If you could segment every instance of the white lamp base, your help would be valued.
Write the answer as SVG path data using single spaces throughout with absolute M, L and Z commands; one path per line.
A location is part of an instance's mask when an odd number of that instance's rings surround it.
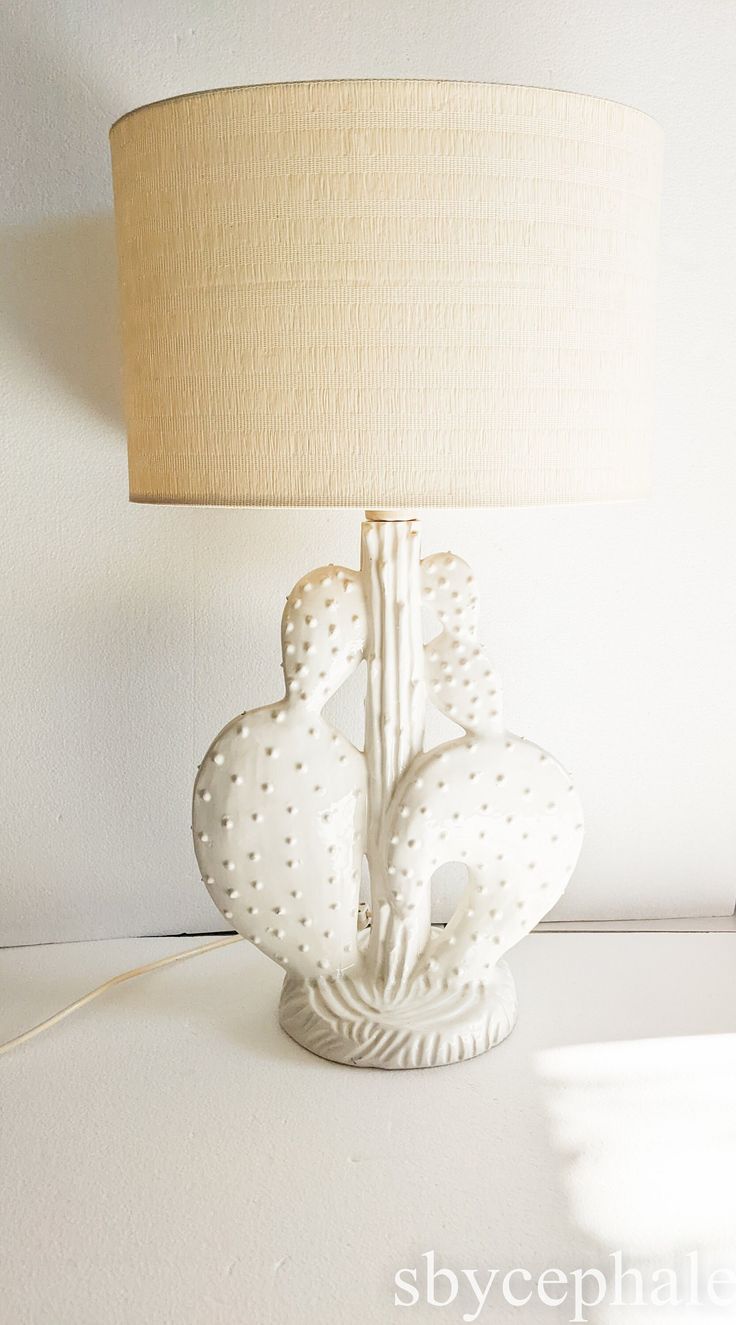
M 374 972 L 367 961 L 362 961 L 338 978 L 305 980 L 288 974 L 282 990 L 279 1012 L 280 1026 L 296 1041 L 321 1057 L 347 1065 L 391 1069 L 431 1067 L 459 1062 L 485 1052 L 505 1038 L 513 1028 L 517 1013 L 516 989 L 507 963 L 499 961 L 484 983 L 450 984 L 443 980 L 433 980 L 428 973 L 408 984 L 399 997 L 385 995 L 385 987 L 376 983 Z M 429 950 L 443 937 L 440 930 L 431 931 Z
M 420 560 L 418 523 L 403 513 L 372 512 L 364 525 L 361 571 L 328 565 L 301 579 L 287 600 L 281 627 L 286 691 L 282 701 L 236 718 L 216 738 L 200 768 L 195 785 L 193 816 L 195 849 L 205 884 L 224 917 L 287 972 L 280 1010 L 281 1025 L 295 1040 L 321 1056 L 352 1065 L 398 1068 L 452 1063 L 485 1051 L 509 1034 L 517 1014 L 513 980 L 501 958 L 556 902 L 571 876 L 582 842 L 582 810 L 568 775 L 548 753 L 504 729 L 500 684 L 477 638 L 477 598 L 468 565 L 449 553 Z M 359 751 L 322 716 L 325 703 L 364 658 L 368 671 L 365 751 Z M 431 881 L 436 868 L 451 860 L 466 866 L 467 883 L 454 915 L 443 932 L 431 929 Z M 459 726 L 459 737 L 427 751 L 423 750 L 426 697 Z M 372 927 L 359 935 L 357 912 L 363 857 L 370 872 Z M 435 613 L 441 630 L 427 645 L 422 644 L 422 606 Z

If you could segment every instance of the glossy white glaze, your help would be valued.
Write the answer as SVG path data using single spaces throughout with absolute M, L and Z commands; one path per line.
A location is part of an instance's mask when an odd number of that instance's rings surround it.
M 329 565 L 301 579 L 288 598 L 281 628 L 287 695 L 272 706 L 241 715 L 224 729 L 206 755 L 195 784 L 193 824 L 197 857 L 207 887 L 226 919 L 286 970 L 280 1021 L 291 1036 L 321 1056 L 362 1066 L 405 1067 L 450 1063 L 484 1051 L 508 1034 L 517 1015 L 513 981 L 502 957 L 554 904 L 570 879 L 582 842 L 582 809 L 568 775 L 549 754 L 504 729 L 500 683 L 477 637 L 477 595 L 469 566 L 451 554 L 433 555 L 420 563 L 418 522 L 369 520 L 364 525 L 360 573 Z M 325 721 L 321 708 L 365 656 L 368 666 L 365 755 Z M 446 930 L 431 929 L 431 878 L 447 860 L 467 866 L 468 885 Z M 428 752 L 422 751 L 425 695 L 462 729 L 462 735 Z M 362 856 L 369 863 L 373 924 L 358 937 L 357 909 Z M 422 647 L 421 604 L 436 612 L 439 635 Z
M 359 574 L 329 565 L 300 580 L 287 600 L 281 625 L 286 695 L 277 703 L 236 717 L 216 738 L 202 762 L 195 784 L 193 814 L 195 850 L 205 884 L 226 920 L 280 964 L 306 977 L 339 971 L 356 961 L 358 895 L 366 831 L 367 781 L 364 755 L 322 717 L 323 705 L 361 661 L 367 638 L 366 604 Z

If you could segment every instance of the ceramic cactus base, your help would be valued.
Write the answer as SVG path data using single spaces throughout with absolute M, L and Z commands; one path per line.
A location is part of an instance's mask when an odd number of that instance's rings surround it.
M 408 986 L 398 997 L 386 997 L 385 990 L 376 984 L 371 966 L 359 960 L 355 967 L 338 977 L 306 980 L 287 974 L 278 1011 L 281 1026 L 295 1041 L 324 1058 L 347 1065 L 391 1069 L 423 1068 L 456 1063 L 483 1053 L 504 1039 L 514 1027 L 517 1011 L 516 991 L 511 973 L 506 963 L 500 960 L 484 983 L 458 985 L 434 981 L 426 975 Z M 441 931 L 431 931 L 430 948 L 441 939 Z
M 396 1068 L 449 1064 L 485 1051 L 510 1032 L 517 1012 L 513 981 L 501 957 L 541 919 L 565 890 L 583 842 L 580 804 L 568 774 L 549 754 L 504 727 L 500 683 L 478 638 L 476 585 L 467 564 L 449 552 L 420 560 L 418 522 L 371 513 L 363 526 L 361 571 L 326 565 L 300 580 L 288 597 L 281 628 L 286 695 L 269 706 L 238 716 L 221 732 L 206 754 L 195 783 L 193 818 L 195 849 L 204 882 L 225 918 L 287 973 L 279 1015 L 283 1027 L 296 1041 L 323 1057 L 354 1065 Z M 364 659 L 367 665 L 365 751 L 358 750 L 322 713 L 328 699 Z M 432 877 L 446 861 L 463 864 L 468 880 L 450 923 L 440 932 L 431 929 Z M 458 736 L 433 749 L 424 750 L 424 719 L 427 700 L 457 724 Z M 357 908 L 364 860 L 370 876 L 372 927 L 359 935 Z M 435 615 L 439 630 L 425 646 L 422 635 L 422 607 Z

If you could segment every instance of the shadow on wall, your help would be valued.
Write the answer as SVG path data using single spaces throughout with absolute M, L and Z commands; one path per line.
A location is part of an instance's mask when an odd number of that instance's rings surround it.
M 114 225 L 112 217 L 100 215 L 46 223 L 37 227 L 6 227 L 0 239 L 0 266 L 3 289 L 1 316 L 8 326 L 9 336 L 59 380 L 64 388 L 107 420 L 117 424 L 121 422 L 120 373 Z M 122 442 L 122 430 L 115 435 Z

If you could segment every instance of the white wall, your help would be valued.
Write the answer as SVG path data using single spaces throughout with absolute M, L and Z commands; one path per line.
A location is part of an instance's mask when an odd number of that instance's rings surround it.
M 2 255 L 4 515 L 2 531 L 2 938 L 6 943 L 213 928 L 222 924 L 197 878 L 189 837 L 189 789 L 196 762 L 217 729 L 238 710 L 268 701 L 279 690 L 278 624 L 283 597 L 301 572 L 328 559 L 356 562 L 359 529 L 351 513 L 251 512 L 141 508 L 127 506 L 124 436 L 119 416 L 107 126 L 136 104 L 189 90 L 233 83 L 343 76 L 432 76 L 541 84 L 595 93 L 638 105 L 660 119 L 667 137 L 661 276 L 658 489 L 653 502 L 622 506 L 433 514 L 425 520 L 425 550 L 453 546 L 481 575 L 486 640 L 505 679 L 510 725 L 552 749 L 574 771 L 586 805 L 588 829 L 583 857 L 557 917 L 628 917 L 731 912 L 736 866 L 734 503 L 736 497 L 733 218 L 736 207 L 736 7 L 722 0 L 300 0 L 9 0 L 1 45 Z

